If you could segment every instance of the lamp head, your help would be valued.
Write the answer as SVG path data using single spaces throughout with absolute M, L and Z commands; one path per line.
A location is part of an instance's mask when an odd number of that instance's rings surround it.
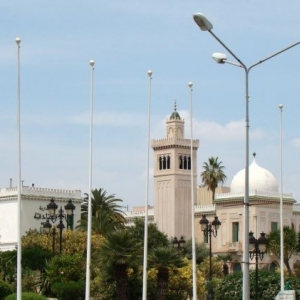
M 210 31 L 213 27 L 213 26 L 207 18 L 201 13 L 197 13 L 193 15 L 193 18 L 196 23 L 200 28 L 203 31 Z
M 16 36 L 15 41 L 17 44 L 18 46 L 20 44 L 21 40 L 18 36 L 17 38 Z
M 213 52 L 212 57 L 216 62 L 220 64 L 224 64 L 225 63 L 227 59 L 227 55 L 222 53 L 214 53 Z
M 147 70 L 149 71 L 147 73 L 149 77 L 151 77 L 153 73 L 151 70 Z
M 91 67 L 93 67 L 95 63 L 95 61 L 94 60 L 90 60 L 89 63 Z

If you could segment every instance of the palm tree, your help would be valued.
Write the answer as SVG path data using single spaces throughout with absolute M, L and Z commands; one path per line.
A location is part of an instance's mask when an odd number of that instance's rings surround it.
M 222 161 L 218 161 L 218 157 L 214 158 L 215 157 L 209 157 L 208 162 L 204 162 L 203 167 L 204 171 L 201 173 L 202 181 L 207 188 L 208 190 L 212 191 L 212 199 L 214 202 L 215 196 L 215 192 L 217 188 L 219 183 L 223 184 L 227 178 L 224 172 L 225 167 L 222 165 Z
M 142 250 L 142 243 L 137 241 L 133 235 L 127 230 L 123 229 L 124 230 L 118 230 L 107 234 L 106 238 L 100 250 L 99 260 L 103 268 L 107 270 L 112 270 L 114 279 L 116 283 L 117 293 L 117 300 L 128 300 L 128 293 L 127 289 L 128 285 L 128 274 L 127 272 L 129 267 L 135 266 L 136 262 L 141 258 Z
M 122 209 L 123 207 L 117 203 L 122 202 L 122 199 L 115 198 L 115 194 L 107 195 L 107 191 L 101 188 L 92 190 L 92 228 L 93 232 L 104 235 L 113 230 L 120 229 L 124 227 L 125 221 L 124 213 Z M 81 224 L 76 228 L 87 229 L 87 221 L 88 205 L 89 195 L 85 193 L 85 197 L 81 207 L 81 215 L 82 213 Z
M 148 257 L 149 261 L 149 266 L 158 270 L 157 277 L 157 300 L 164 300 L 167 294 L 168 288 L 169 276 L 169 272 L 170 268 L 180 268 L 185 266 L 186 264 L 183 259 L 182 255 L 177 249 L 170 247 L 156 247 L 150 252 Z

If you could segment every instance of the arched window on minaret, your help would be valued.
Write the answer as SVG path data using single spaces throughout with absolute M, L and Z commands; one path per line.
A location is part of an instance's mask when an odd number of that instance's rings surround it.
M 191 159 L 189 155 L 180 155 L 179 158 L 179 169 L 190 170 L 191 170 Z
M 187 166 L 189 171 L 190 169 L 191 171 L 191 159 L 190 155 L 187 159 L 188 161 Z
M 188 169 L 188 157 L 186 156 L 184 156 L 184 168 L 185 170 Z
M 168 155 L 167 158 L 167 169 L 170 169 L 170 155 Z
M 158 161 L 159 159 L 159 170 L 162 170 L 162 164 L 163 166 L 162 162 L 162 158 L 163 160 L 162 156 L 159 156 Z
M 158 159 L 159 161 L 159 170 L 163 170 L 170 169 L 171 161 L 170 155 L 160 155 Z
M 165 171 L 166 167 L 166 156 L 163 156 L 163 168 Z
M 183 169 L 183 157 L 181 154 L 179 157 L 179 169 Z

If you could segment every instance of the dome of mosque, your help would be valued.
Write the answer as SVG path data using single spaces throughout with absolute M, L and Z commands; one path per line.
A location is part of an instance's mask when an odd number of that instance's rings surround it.
M 170 116 L 170 120 L 181 120 L 181 118 L 177 110 L 177 104 L 175 100 L 174 106 L 174 110 Z
M 249 167 L 249 192 L 253 191 L 268 192 L 278 192 L 278 187 L 276 179 L 272 173 L 266 169 L 261 167 L 257 164 L 254 158 L 253 161 Z M 244 192 L 245 182 L 245 169 L 240 170 L 234 177 L 231 184 L 231 193 L 235 193 Z

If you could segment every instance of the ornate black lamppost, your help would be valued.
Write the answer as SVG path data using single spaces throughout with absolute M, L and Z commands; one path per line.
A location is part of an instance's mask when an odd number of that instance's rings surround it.
M 201 229 L 204 233 L 205 236 L 208 236 L 209 242 L 209 261 L 210 265 L 209 274 L 209 280 L 208 299 L 212 300 L 214 296 L 213 297 L 212 277 L 212 241 L 211 243 L 212 236 L 216 237 L 217 236 L 217 232 L 221 224 L 217 216 L 215 216 L 213 221 L 209 222 L 206 217 L 206 215 L 203 215 L 201 220 L 199 221 L 201 228 Z
M 177 239 L 179 238 L 175 237 L 174 238 L 172 241 L 173 246 L 174 248 L 177 244 L 178 251 L 181 247 L 181 244 L 184 244 L 186 242 L 183 237 L 182 235 L 179 240 Z
M 66 213 L 65 215 L 64 211 L 61 206 L 58 212 L 58 214 L 55 213 L 58 206 L 54 201 L 53 197 L 47 206 L 47 210 L 48 210 L 50 216 L 49 217 L 44 224 L 44 228 L 46 233 L 48 234 L 52 233 L 52 251 L 54 256 L 55 248 L 55 237 L 57 233 L 57 229 L 59 229 L 60 253 L 59 251 L 60 255 L 62 252 L 62 234 L 63 230 L 65 227 L 63 220 L 65 219 L 67 223 L 67 228 L 69 228 L 73 231 L 73 220 L 74 216 L 73 212 L 75 209 L 75 207 L 71 199 L 70 199 L 65 207 L 64 206 Z M 49 218 L 54 224 L 58 218 L 59 219 L 59 223 L 56 227 L 54 225 L 52 229 L 52 224 L 50 223 Z
M 249 253 L 251 261 L 255 256 L 256 263 L 255 270 L 255 299 L 258 300 L 258 258 L 263 259 L 265 253 L 267 252 L 268 240 L 265 235 L 266 234 L 262 232 L 260 237 L 257 239 L 253 236 L 253 232 L 251 230 L 249 233 Z

